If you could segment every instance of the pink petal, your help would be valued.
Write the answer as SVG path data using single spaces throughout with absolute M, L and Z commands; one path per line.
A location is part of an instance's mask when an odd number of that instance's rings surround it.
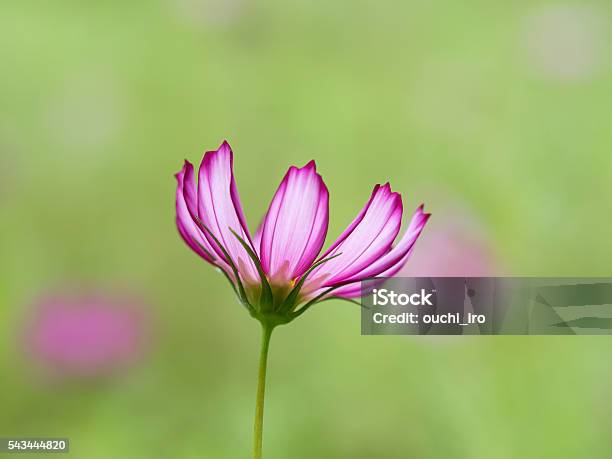
M 361 296 L 362 287 L 361 282 L 355 282 L 342 287 L 330 293 L 325 298 L 331 297 L 348 298 L 360 298 Z M 323 293 L 327 288 L 316 292 L 314 296 Z
M 387 277 L 393 275 L 399 271 L 407 261 L 414 245 L 431 215 L 423 212 L 423 204 L 415 211 L 407 229 L 397 245 L 387 253 L 369 265 L 364 269 L 353 275 L 350 279 L 357 281 L 376 276 Z
M 342 287 L 330 293 L 328 297 L 353 298 L 358 298 L 362 296 L 362 282 L 359 280 Z M 414 245 L 401 260 L 393 266 L 377 275 L 377 277 L 383 278 L 395 276 L 405 264 L 410 257 L 413 251 Z M 320 289 L 314 296 L 323 292 L 326 289 Z
M 366 268 L 391 249 L 392 244 L 400 229 L 402 213 L 402 204 L 400 195 L 391 191 L 391 187 L 387 184 L 381 187 L 377 185 L 374 189 L 370 199 L 358 216 L 321 258 L 325 258 L 339 254 L 336 258 L 329 260 L 313 271 L 306 282 L 305 290 L 321 287 L 331 286 L 349 279 Z
M 328 191 L 321 177 L 316 171 L 316 164 L 312 161 L 302 168 L 290 167 L 273 198 L 262 225 L 260 249 L 261 259 L 264 270 L 274 283 L 285 283 L 302 275 L 312 264 L 320 252 L 326 236 L 328 225 L 328 208 L 329 196 Z
M 259 283 L 259 277 L 252 261 L 238 240 L 232 233 L 230 227 L 247 242 L 252 244 L 250 236 L 242 210 L 233 174 L 233 153 L 228 143 L 224 141 L 218 150 L 206 152 L 200 166 L 199 173 L 197 210 L 199 219 L 206 225 L 228 252 L 232 260 L 237 266 L 243 280 L 250 283 Z M 206 233 L 205 236 L 219 258 L 226 260 L 223 252 L 210 235 Z
M 193 167 L 187 160 L 182 170 L 175 175 L 177 180 L 176 201 L 176 222 L 178 231 L 189 247 L 208 262 L 215 264 L 214 251 L 192 218 L 190 211 L 190 207 L 194 207 L 195 187 L 193 172 Z M 202 250 L 198 243 L 206 249 L 206 251 Z
M 391 277 L 395 275 L 400 271 L 411 256 L 415 243 L 423 229 L 431 214 L 427 214 L 423 212 L 423 206 L 419 206 L 413 216 L 408 228 L 398 244 L 387 253 L 371 264 L 363 270 L 355 274 L 352 278 L 343 280 L 350 283 L 335 290 L 329 294 L 329 297 L 333 297 L 356 298 L 361 296 L 361 281 L 369 278 L 378 277 Z M 328 287 L 318 289 L 314 293 L 307 294 L 310 299 L 324 292 Z
M 253 244 L 260 259 L 261 259 L 260 249 L 263 227 L 263 221 L 261 221 L 254 234 L 252 240 L 253 240 Z

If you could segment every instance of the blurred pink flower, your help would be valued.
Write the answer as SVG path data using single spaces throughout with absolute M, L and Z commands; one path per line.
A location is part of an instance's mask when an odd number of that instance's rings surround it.
M 40 368 L 52 376 L 61 377 L 95 377 L 108 375 L 132 366 L 139 360 L 148 344 L 148 316 L 138 301 L 125 296 L 102 294 L 96 292 L 80 293 L 64 292 L 40 299 L 35 304 L 25 328 L 23 337 L 27 353 Z
M 464 209 L 459 206 L 453 206 L 455 210 L 444 210 L 440 212 L 441 220 L 422 236 L 420 244 L 414 251 L 411 262 L 402 269 L 399 275 L 410 277 L 480 277 L 493 276 L 501 274 L 499 261 L 495 250 L 479 220 Z

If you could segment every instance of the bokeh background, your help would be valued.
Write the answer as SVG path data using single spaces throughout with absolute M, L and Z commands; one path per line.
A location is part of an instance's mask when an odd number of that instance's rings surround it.
M 611 276 L 612 172 L 612 5 L 605 1 L 340 1 L 329 2 L 264 0 L 56 1 L 4 0 L 0 15 L 0 436 L 68 436 L 74 458 L 244 458 L 250 456 L 259 327 L 237 303 L 225 281 L 182 243 L 174 227 L 174 177 L 185 157 L 195 162 L 227 137 L 234 149 L 237 184 L 251 229 L 256 226 L 287 166 L 315 159 L 331 193 L 330 241 L 346 226 L 366 200 L 374 184 L 390 180 L 410 212 L 423 201 L 433 216 L 405 272 L 413 274 L 484 274 Z M 272 341 L 264 446 L 266 458 L 607 458 L 612 454 L 611 349 L 609 337 L 360 337 L 358 309 L 348 303 L 326 302 L 275 334 Z M 54 341 L 68 335 L 70 346 L 54 346 Z

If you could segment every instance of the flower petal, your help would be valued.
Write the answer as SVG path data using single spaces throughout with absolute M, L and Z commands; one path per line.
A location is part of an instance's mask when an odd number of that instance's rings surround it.
M 367 279 L 375 277 L 391 277 L 398 273 L 411 256 L 415 243 L 431 215 L 423 212 L 423 204 L 415 212 L 407 229 L 399 243 L 388 252 L 363 270 L 355 274 L 352 278 L 344 280 L 348 284 L 329 293 L 329 297 L 357 298 L 361 296 L 361 281 Z M 308 297 L 312 298 L 324 292 L 327 287 L 309 294 Z
M 326 262 L 312 272 L 307 282 L 306 291 L 311 291 L 313 287 L 317 288 L 334 285 L 349 279 L 364 269 L 390 250 L 392 244 L 400 229 L 402 213 L 402 204 L 400 195 L 391 191 L 389 184 L 382 186 L 376 185 L 368 202 L 356 218 L 331 247 L 325 253 L 321 258 L 342 254 Z
M 263 268 L 274 283 L 284 283 L 301 276 L 312 264 L 319 254 L 327 234 L 329 197 L 328 191 L 321 177 L 316 171 L 316 164 L 312 161 L 302 168 L 290 167 L 273 198 L 262 225 L 260 251 Z
M 190 212 L 190 208 L 195 208 L 194 196 L 195 185 L 193 173 L 193 166 L 186 160 L 183 169 L 175 175 L 177 180 L 176 201 L 176 222 L 178 231 L 189 247 L 204 259 L 210 263 L 215 264 L 216 258 L 214 255 L 214 250 L 210 245 L 194 221 Z
M 351 279 L 356 281 L 376 276 L 389 277 L 397 273 L 407 261 L 413 247 L 421 233 L 431 214 L 424 213 L 423 209 L 424 205 L 420 205 L 415 211 L 407 229 L 397 245 L 387 253 L 371 264 L 363 270 L 355 274 Z
M 231 231 L 231 228 L 246 241 L 252 244 L 250 236 L 242 210 L 233 174 L 233 153 L 228 143 L 224 141 L 218 150 L 206 152 L 200 166 L 199 172 L 197 209 L 198 217 L 215 236 L 224 247 L 236 265 L 244 281 L 251 283 L 259 283 L 259 278 L 255 266 L 243 247 Z M 221 249 L 209 234 L 204 235 L 218 257 L 225 261 L 225 257 Z
M 260 249 L 263 227 L 263 221 L 261 221 L 254 234 L 252 240 L 257 254 L 260 259 L 261 259 Z
M 362 284 L 361 280 L 359 280 L 348 284 L 335 290 L 329 294 L 329 297 L 352 298 L 360 298 L 362 295 Z M 383 278 L 392 277 L 399 272 L 410 257 L 413 250 L 414 245 L 403 258 L 395 265 L 377 275 L 377 277 L 381 277 L 381 283 Z M 311 296 L 314 296 L 321 293 L 326 289 L 322 289 Z

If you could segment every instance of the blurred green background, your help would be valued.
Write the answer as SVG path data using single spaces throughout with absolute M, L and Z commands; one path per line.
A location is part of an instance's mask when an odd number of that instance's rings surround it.
M 225 281 L 183 244 L 174 227 L 175 174 L 186 157 L 195 162 L 227 137 L 234 150 L 236 179 L 249 225 L 254 230 L 286 168 L 315 159 L 331 193 L 329 244 L 367 200 L 373 184 L 389 181 L 403 196 L 407 213 L 423 201 L 433 215 L 409 268 L 414 273 L 453 252 L 457 271 L 484 252 L 482 271 L 520 275 L 611 276 L 612 172 L 612 6 L 607 1 L 420 2 L 198 0 L 61 2 L 4 0 L 0 9 L 0 338 L 0 435 L 68 436 L 74 458 L 242 458 L 250 456 L 259 327 L 237 303 Z M 611 340 L 607 337 L 360 337 L 358 309 L 347 303 L 326 302 L 274 335 L 272 342 L 264 438 L 265 458 L 606 458 L 612 454 Z M 37 296 L 65 287 L 138 291 L 150 310 L 155 329 L 148 353 L 137 366 L 102 380 L 47 382 L 23 353 L 19 342 L 24 319 Z

